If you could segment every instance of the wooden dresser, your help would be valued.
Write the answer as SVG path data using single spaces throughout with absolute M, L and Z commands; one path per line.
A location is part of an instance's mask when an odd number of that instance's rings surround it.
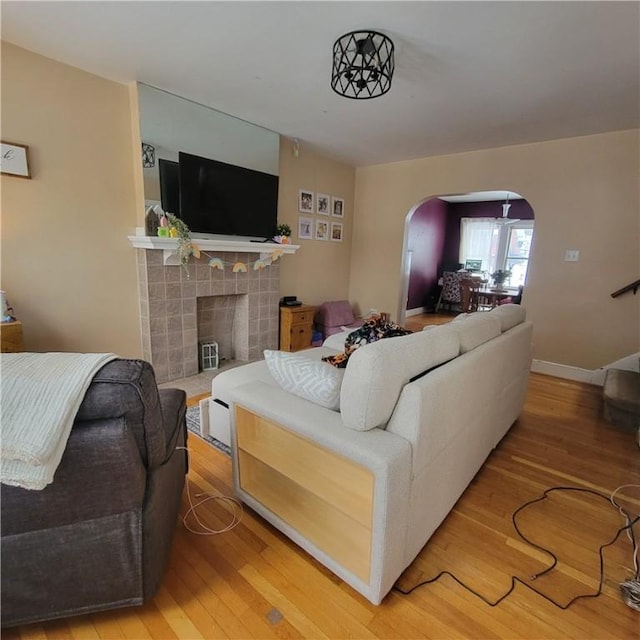
M 306 305 L 299 305 L 301 306 L 289 307 L 284 306 L 280 307 L 280 350 L 292 352 L 311 347 L 312 337 L 313 318 L 315 307 Z
M 24 349 L 23 344 L 22 321 L 15 320 L 13 321 L 0 323 L 0 352 L 22 352 Z

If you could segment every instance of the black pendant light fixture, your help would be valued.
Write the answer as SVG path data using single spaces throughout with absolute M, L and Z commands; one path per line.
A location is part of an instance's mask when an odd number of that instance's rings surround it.
M 333 47 L 333 63 L 331 83 L 332 89 L 340 95 L 354 99 L 369 99 L 384 95 L 389 91 L 394 70 L 394 44 L 388 37 L 381 33 L 374 31 L 354 31 L 346 34 L 337 39 Z

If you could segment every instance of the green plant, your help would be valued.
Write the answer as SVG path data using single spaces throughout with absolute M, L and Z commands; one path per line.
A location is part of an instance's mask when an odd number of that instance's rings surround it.
M 511 271 L 499 269 L 491 274 L 491 278 L 493 279 L 496 284 L 504 284 L 505 280 L 511 277 Z
M 276 236 L 284 236 L 288 237 L 291 236 L 292 230 L 291 232 L 291 227 L 287 224 L 285 223 L 281 223 L 283 224 L 278 224 L 276 228 Z
M 196 250 L 191 242 L 190 231 L 187 225 L 180 219 L 173 214 L 167 212 L 165 215 L 169 223 L 169 227 L 175 229 L 177 234 L 177 255 L 182 266 L 186 268 L 187 265 L 192 255 L 196 255 Z

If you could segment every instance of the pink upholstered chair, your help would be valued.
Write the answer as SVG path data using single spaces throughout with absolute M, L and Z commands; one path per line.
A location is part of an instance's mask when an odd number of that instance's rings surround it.
M 316 330 L 321 332 L 324 339 L 331 335 L 341 332 L 344 327 L 351 329 L 355 329 L 363 325 L 363 321 L 355 318 L 353 312 L 351 305 L 347 300 L 324 302 L 318 308 L 315 314 L 314 318 Z

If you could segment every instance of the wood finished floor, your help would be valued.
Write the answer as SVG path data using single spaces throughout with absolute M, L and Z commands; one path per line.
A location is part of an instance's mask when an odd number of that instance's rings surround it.
M 168 569 L 158 595 L 142 607 L 115 610 L 3 631 L 2 638 L 86 639 L 143 638 L 517 638 L 631 639 L 640 637 L 640 614 L 622 603 L 618 585 L 631 576 L 632 546 L 623 534 L 604 554 L 605 582 L 601 597 L 578 601 L 564 612 L 522 585 L 493 609 L 446 577 L 407 596 L 392 591 L 378 608 L 372 605 L 247 508 L 241 524 L 230 532 L 214 537 L 195 536 L 178 524 Z M 532 373 L 524 413 L 491 456 L 440 528 L 397 583 L 403 590 L 446 569 L 492 601 L 508 590 L 512 574 L 529 583 L 528 577 L 547 567 L 550 558 L 521 540 L 514 531 L 511 515 L 522 503 L 540 496 L 545 489 L 558 485 L 590 488 L 607 494 L 621 485 L 640 482 L 640 451 L 633 435 L 610 428 L 602 419 L 601 388 Z M 551 497 L 520 514 L 521 531 L 537 544 L 554 549 L 560 560 L 555 570 L 532 583 L 539 591 L 564 604 L 576 595 L 596 590 L 599 572 L 598 547 L 611 539 L 623 522 L 617 511 L 605 500 L 574 492 Z M 192 435 L 190 442 L 192 460 L 189 478 L 192 494 L 232 495 L 230 459 Z M 230 519 L 226 506 L 210 502 L 199 510 L 202 520 L 212 527 L 222 527 Z M 640 513 L 640 488 L 628 488 L 619 493 L 619 502 L 634 514 Z
M 455 318 L 458 313 L 440 313 L 438 314 L 426 313 L 407 317 L 402 325 L 413 331 L 420 331 L 425 325 L 437 325 L 449 322 Z

